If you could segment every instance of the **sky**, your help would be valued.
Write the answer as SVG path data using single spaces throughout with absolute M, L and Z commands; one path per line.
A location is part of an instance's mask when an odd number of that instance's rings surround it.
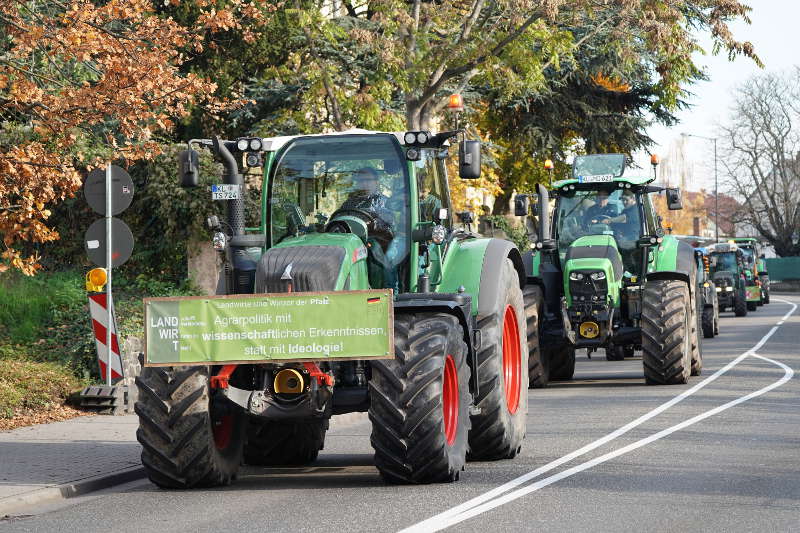
M 734 99 L 733 89 L 749 77 L 766 72 L 778 72 L 790 70 L 794 65 L 800 65 L 800 27 L 800 0 L 744 0 L 753 8 L 750 14 L 752 25 L 740 21 L 732 25 L 733 34 L 739 40 L 752 42 L 765 67 L 761 70 L 750 58 L 738 57 L 732 62 L 728 60 L 727 54 L 711 55 L 711 39 L 707 35 L 700 38 L 700 43 L 707 51 L 707 55 L 697 55 L 697 63 L 706 69 L 709 80 L 695 84 L 688 88 L 695 95 L 687 100 L 693 106 L 676 115 L 681 122 L 670 128 L 655 124 L 647 131 L 656 144 L 649 149 L 663 157 L 676 149 L 676 143 L 684 142 L 686 162 L 690 179 L 686 186 L 690 190 L 698 190 L 702 187 L 712 191 L 714 186 L 713 167 L 713 142 L 697 138 L 682 138 L 681 133 L 713 137 L 718 133 L 714 125 L 730 121 L 730 107 Z M 640 152 L 635 158 L 640 165 L 648 166 L 649 156 Z M 725 192 L 722 175 L 720 170 L 720 192 Z

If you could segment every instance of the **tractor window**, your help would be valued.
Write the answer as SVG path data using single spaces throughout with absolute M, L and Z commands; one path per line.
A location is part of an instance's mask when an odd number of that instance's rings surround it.
M 308 233 L 345 232 L 357 234 L 368 245 L 372 266 L 378 264 L 385 274 L 372 287 L 398 288 L 401 265 L 408 259 L 408 234 L 409 230 L 408 209 L 408 181 L 405 158 L 396 139 L 391 135 L 370 134 L 366 135 L 341 135 L 301 137 L 288 144 L 279 157 L 271 176 L 268 200 L 271 244 L 276 244 L 290 237 Z
M 650 234 L 654 234 L 659 236 L 663 236 L 664 232 L 661 226 L 656 212 L 653 206 L 650 195 L 643 195 L 643 203 L 647 232 Z
M 716 263 L 714 267 L 714 271 L 724 271 L 737 272 L 737 260 L 735 252 L 727 252 L 723 253 L 713 254 L 716 258 Z
M 624 221 L 620 217 L 623 210 L 621 198 L 621 190 L 617 189 L 610 192 L 606 191 L 577 191 L 573 194 L 559 196 L 555 219 L 556 229 L 560 251 L 563 255 L 573 241 L 582 236 L 602 234 L 614 235 L 617 228 Z
M 440 222 L 446 226 L 450 227 L 450 215 L 448 190 L 446 177 L 444 173 L 444 166 L 441 159 L 437 157 L 437 150 L 423 148 L 421 160 L 414 162 L 419 194 L 419 220 L 440 223 L 439 212 L 442 208 L 447 209 L 448 216 Z

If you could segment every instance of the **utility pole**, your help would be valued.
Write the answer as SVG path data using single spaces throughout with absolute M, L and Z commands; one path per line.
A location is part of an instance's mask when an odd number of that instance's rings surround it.
M 719 211 L 718 196 L 718 172 L 717 137 L 708 137 L 700 135 L 685 133 L 681 133 L 681 136 L 686 137 L 693 137 L 711 141 L 713 141 L 714 151 L 714 179 L 715 187 L 714 191 L 715 201 L 715 242 L 719 242 L 719 222 L 718 215 Z

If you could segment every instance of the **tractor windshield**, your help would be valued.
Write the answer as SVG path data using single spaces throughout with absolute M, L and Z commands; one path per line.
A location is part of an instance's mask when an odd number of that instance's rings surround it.
M 276 244 L 291 236 L 317 232 L 348 232 L 357 234 L 370 247 L 370 258 L 386 270 L 386 276 L 377 285 L 393 288 L 398 285 L 398 270 L 408 257 L 408 208 L 409 196 L 406 163 L 398 142 L 392 135 L 371 134 L 367 135 L 342 135 L 301 137 L 287 145 L 272 172 L 268 199 L 271 243 Z
M 642 225 L 638 195 L 627 189 L 584 191 L 580 190 L 568 195 L 559 196 L 555 217 L 555 222 L 560 254 L 564 257 L 569 247 L 576 239 L 588 235 L 610 235 L 614 237 L 627 269 L 634 272 L 635 264 L 633 253 L 636 248 L 636 242 L 642 234 Z
M 712 260 L 714 272 L 724 271 L 737 272 L 736 252 L 726 252 L 724 253 L 717 253 L 712 256 L 716 259 L 715 264 Z

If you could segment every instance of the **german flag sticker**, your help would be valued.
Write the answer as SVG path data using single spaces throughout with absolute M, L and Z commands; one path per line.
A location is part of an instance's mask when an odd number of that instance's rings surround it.
M 367 298 L 367 303 L 370 304 L 375 304 L 380 302 L 382 298 L 378 297 L 369 297 L 371 298 Z

